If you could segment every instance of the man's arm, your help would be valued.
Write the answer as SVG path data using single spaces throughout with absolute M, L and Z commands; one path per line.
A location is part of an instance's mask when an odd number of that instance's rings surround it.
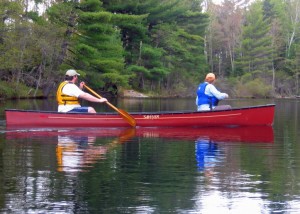
M 102 98 L 100 99 L 95 97 L 90 94 L 83 91 L 77 86 L 74 84 L 67 84 L 63 89 L 63 93 L 64 93 L 70 96 L 75 96 L 82 99 L 92 102 L 96 102 L 100 103 L 107 102 L 107 100 L 106 98 Z
M 79 98 L 92 102 L 96 102 L 100 103 L 107 102 L 107 99 L 105 98 L 97 98 L 88 93 L 84 92 L 83 93 L 79 95 Z
M 206 87 L 210 87 L 209 88 L 210 93 L 214 96 L 219 100 L 221 100 L 227 98 L 228 98 L 228 94 L 226 93 L 221 93 L 221 92 L 217 90 L 215 86 L 211 84 L 210 84 Z

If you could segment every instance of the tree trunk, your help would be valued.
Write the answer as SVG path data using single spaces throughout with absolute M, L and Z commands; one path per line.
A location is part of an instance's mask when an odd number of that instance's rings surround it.
M 42 77 L 43 70 L 42 72 L 43 68 L 42 70 L 42 64 L 40 64 L 37 69 L 38 71 L 38 80 L 36 82 L 36 86 L 34 94 L 34 97 L 36 97 L 39 87 Z
M 231 68 L 232 71 L 231 72 L 233 75 L 235 71 L 233 70 L 235 70 L 234 63 L 234 55 L 233 51 L 228 43 L 228 49 L 230 58 Z
M 291 5 L 294 3 L 292 2 L 290 3 L 291 9 L 292 7 L 295 11 L 294 15 L 296 16 L 294 17 L 293 18 L 293 14 L 292 12 L 290 17 L 291 23 L 293 27 L 292 28 L 291 37 L 289 38 L 287 50 L 287 57 L 291 56 L 290 55 L 290 50 L 293 43 L 295 39 L 296 30 L 298 29 L 299 20 L 298 16 L 299 18 L 299 1 L 295 1 L 295 5 Z
M 65 38 L 63 42 L 62 43 L 61 47 L 61 51 L 58 58 L 58 65 L 61 65 L 64 61 L 67 55 L 67 51 L 69 46 L 69 42 L 71 37 L 74 32 L 74 29 L 76 25 L 76 14 L 74 10 L 72 10 L 68 19 L 68 26 L 65 33 Z

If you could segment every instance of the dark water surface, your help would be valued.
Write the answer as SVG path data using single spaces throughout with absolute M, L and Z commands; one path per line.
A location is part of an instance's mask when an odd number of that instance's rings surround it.
M 0 168 L 1 174 L 0 213 L 214 213 L 300 213 L 300 135 L 298 131 L 300 126 L 300 99 L 289 99 L 287 100 L 230 100 L 225 103 L 234 106 L 243 106 L 276 103 L 275 121 L 273 127 L 207 128 L 150 128 L 128 129 L 122 128 L 30 129 L 6 130 L 4 112 L 5 108 L 56 110 L 56 102 L 49 100 L 29 100 L 9 101 L 0 103 Z M 195 109 L 194 99 L 122 99 L 111 102 L 126 111 L 159 111 Z M 105 105 L 94 106 L 99 111 L 113 111 Z

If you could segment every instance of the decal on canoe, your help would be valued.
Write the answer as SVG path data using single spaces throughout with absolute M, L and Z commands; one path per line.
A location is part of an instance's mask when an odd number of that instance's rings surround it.
M 144 119 L 158 119 L 161 117 L 158 115 L 144 115 Z

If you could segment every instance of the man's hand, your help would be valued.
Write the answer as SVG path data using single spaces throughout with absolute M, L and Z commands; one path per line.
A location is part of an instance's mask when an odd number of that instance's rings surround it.
M 101 104 L 103 102 L 107 102 L 109 101 L 105 98 L 101 98 L 100 100 Z
M 82 90 L 83 90 L 85 83 L 86 82 L 81 81 L 83 82 L 80 82 L 79 88 Z

